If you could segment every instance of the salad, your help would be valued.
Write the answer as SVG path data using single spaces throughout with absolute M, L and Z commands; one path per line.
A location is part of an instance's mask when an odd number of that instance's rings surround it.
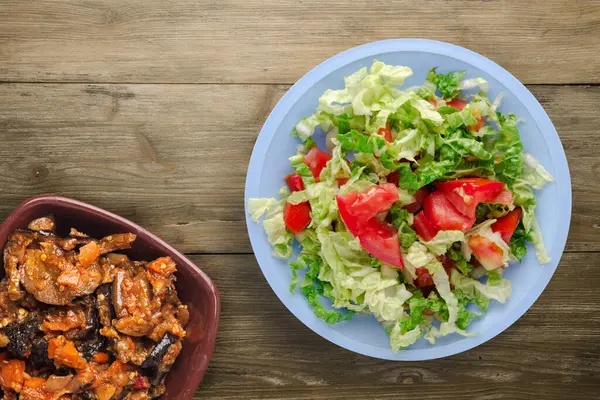
M 249 198 L 248 210 L 254 222 L 261 222 L 277 257 L 291 258 L 294 239 L 300 244 L 299 256 L 289 263 L 293 274 L 289 290 L 300 290 L 318 317 L 331 324 L 350 319 L 354 314 L 373 314 L 387 332 L 394 352 L 407 347 L 423 337 L 433 344 L 437 338 L 453 333 L 469 335 L 466 330 L 473 319 L 483 317 L 490 300 L 504 303 L 511 294 L 511 282 L 503 277 L 504 270 L 523 259 L 531 242 L 540 263 L 548 263 L 549 259 L 535 215 L 536 199 L 534 192 L 554 179 L 533 156 L 524 152 L 515 115 L 497 113 L 503 96 L 489 100 L 487 82 L 482 78 L 464 79 L 465 71 L 442 74 L 430 69 L 423 86 L 398 89 L 413 72 L 409 67 L 389 65 L 377 61 L 345 78 L 345 89 L 324 91 L 314 114 L 300 121 L 291 132 L 301 141 L 296 154 L 289 158 L 294 173 L 286 176 L 278 198 Z M 313 138 L 316 132 L 326 135 L 325 146 L 319 148 Z M 321 296 L 332 301 L 332 308 L 320 304 Z

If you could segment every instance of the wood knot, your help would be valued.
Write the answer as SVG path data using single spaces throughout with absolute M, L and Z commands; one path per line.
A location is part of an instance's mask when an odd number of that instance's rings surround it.
M 112 25 L 118 23 L 119 17 L 118 13 L 114 10 L 112 9 L 110 9 L 106 11 L 105 18 L 105 23 L 108 25 Z
M 39 181 L 44 179 L 49 175 L 49 171 L 48 168 L 43 165 L 39 164 L 33 164 L 31 167 L 31 178 L 34 180 Z
M 398 376 L 396 380 L 397 383 L 406 384 L 418 384 L 422 383 L 423 379 L 422 374 L 417 371 L 402 371 Z

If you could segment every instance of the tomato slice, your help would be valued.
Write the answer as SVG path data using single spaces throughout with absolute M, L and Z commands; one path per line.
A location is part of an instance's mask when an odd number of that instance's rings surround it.
M 387 211 L 398 198 L 397 188 L 391 183 L 371 187 L 363 192 L 353 192 L 343 196 L 336 196 L 340 217 L 349 231 L 358 238 L 363 248 L 375 257 L 385 263 L 400 268 L 404 268 L 398 240 L 398 233 L 396 228 L 378 218 L 377 214 Z
M 344 196 L 337 196 L 336 199 L 340 215 L 350 232 L 356 237 L 360 234 L 364 224 L 381 212 L 386 211 L 399 199 L 397 188 L 391 183 L 386 183 L 380 185 L 374 186 L 361 193 L 354 192 Z
M 468 244 L 475 257 L 486 270 L 491 270 L 502 267 L 504 265 L 503 260 L 503 251 L 497 244 L 490 240 L 479 235 L 474 235 L 468 239 Z
M 422 211 L 415 215 L 414 219 L 413 226 L 416 232 L 423 240 L 428 241 L 434 238 L 438 231 L 438 230 L 434 228 L 425 215 L 423 211 Z
M 467 101 L 457 98 L 455 98 L 445 104 L 448 106 L 453 107 L 460 111 L 461 111 L 465 108 L 468 103 Z
M 304 162 L 309 168 L 314 178 L 319 182 L 319 177 L 323 169 L 326 165 L 328 161 L 332 159 L 332 156 L 327 153 L 322 151 L 316 147 L 312 147 L 309 151 L 304 157 Z
M 503 189 L 493 200 L 488 201 L 488 203 L 502 204 L 511 205 L 514 203 L 513 192 L 507 189 Z
M 291 192 L 300 191 L 304 190 L 304 184 L 301 176 L 297 173 L 293 173 L 288 175 L 284 179 Z
M 456 263 L 446 255 L 439 256 L 439 260 L 442 264 L 448 275 L 450 275 L 452 269 L 456 267 Z
M 491 227 L 493 232 L 499 232 L 503 240 L 508 244 L 520 220 L 522 213 L 521 208 L 517 208 L 510 212 L 506 215 L 498 219 Z
M 286 203 L 283 211 L 284 217 L 284 221 L 287 227 L 292 233 L 297 234 L 301 232 L 305 228 L 306 228 L 311 221 L 312 220 L 310 214 L 311 210 L 309 202 L 303 202 L 295 205 L 290 203 Z
M 378 133 L 381 136 L 388 142 L 392 142 L 392 135 L 391 128 L 389 124 L 388 125 L 387 123 L 385 128 L 379 128 Z
M 392 172 L 387 176 L 387 182 L 390 183 L 394 184 L 397 187 L 399 187 L 399 173 L 397 170 Z
M 393 226 L 376 218 L 372 218 L 364 225 L 358 237 L 363 248 L 376 258 L 385 263 L 400 268 L 404 268 L 403 260 L 401 255 L 397 229 Z
M 438 230 L 459 230 L 465 232 L 470 229 L 475 221 L 475 216 L 469 217 L 461 214 L 441 191 L 437 191 L 426 197 L 423 203 L 423 207 L 424 215 L 434 228 Z
M 475 218 L 476 207 L 481 202 L 488 202 L 495 199 L 505 187 L 505 183 L 484 178 L 464 178 L 451 181 L 441 182 L 436 183 L 437 188 L 444 194 L 456 209 L 466 216 L 471 218 Z
M 480 118 L 476 118 L 476 123 L 468 126 L 470 127 L 467 127 L 472 131 L 476 132 L 480 130 L 484 125 L 484 118 L 482 117 L 478 117 Z
M 338 186 L 340 187 L 346 184 L 349 180 L 349 178 L 336 178 L 337 182 L 338 182 Z
M 429 272 L 426 267 L 420 267 L 416 269 L 417 278 L 414 281 L 415 287 L 420 288 L 434 286 L 433 278 L 431 274 Z
M 425 187 L 423 187 L 420 189 L 414 194 L 415 200 L 414 202 L 404 206 L 403 207 L 405 210 L 413 214 L 417 212 L 421 209 L 424 200 L 429 194 L 429 190 Z

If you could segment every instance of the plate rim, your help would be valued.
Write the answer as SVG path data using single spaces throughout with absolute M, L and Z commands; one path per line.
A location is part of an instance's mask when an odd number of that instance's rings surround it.
M 262 127 L 254 146 L 247 171 L 244 195 L 244 206 L 247 229 L 254 255 L 265 278 L 278 298 L 295 317 L 311 330 L 323 338 L 345 349 L 374 358 L 401 361 L 418 361 L 436 359 L 458 354 L 478 346 L 490 340 L 504 331 L 524 315 L 539 298 L 553 276 L 563 254 L 569 230 L 572 211 L 572 188 L 567 158 L 555 127 L 543 107 L 526 87 L 508 71 L 493 61 L 471 50 L 449 43 L 426 39 L 404 38 L 406 39 L 390 39 L 373 42 L 354 47 L 333 56 L 314 67 L 297 81 L 282 97 L 270 113 Z M 265 157 L 271 141 L 288 112 L 314 84 L 333 73 L 339 68 L 354 61 L 384 53 L 414 51 L 441 55 L 458 59 L 489 74 L 511 93 L 519 98 L 520 102 L 527 108 L 546 141 L 548 150 L 555 169 L 555 179 L 562 184 L 561 189 L 563 193 L 560 201 L 564 201 L 567 212 L 559 213 L 559 226 L 567 226 L 556 230 L 551 255 L 552 261 L 543 268 L 551 269 L 550 273 L 542 274 L 516 306 L 516 311 L 479 335 L 460 341 L 440 346 L 434 345 L 425 349 L 405 349 L 393 354 L 390 348 L 384 349 L 357 341 L 331 329 L 321 320 L 308 320 L 299 316 L 283 297 L 285 289 L 276 283 L 276 277 L 268 275 L 265 265 L 272 256 L 257 252 L 259 238 L 252 234 L 250 226 L 254 224 L 248 213 L 248 204 L 249 194 L 261 180 Z M 569 189 L 565 193 L 563 185 Z

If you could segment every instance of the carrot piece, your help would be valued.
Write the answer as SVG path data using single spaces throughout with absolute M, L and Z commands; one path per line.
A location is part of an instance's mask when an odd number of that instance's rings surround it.
M 35 389 L 39 388 L 46 383 L 46 379 L 39 377 L 32 377 L 24 382 L 24 386 L 28 388 Z
M 56 282 L 60 285 L 67 286 L 75 288 L 79 286 L 79 283 L 81 275 L 80 271 L 74 266 L 70 266 L 63 270 L 59 275 Z
M 50 340 L 48 346 L 48 357 L 54 359 L 56 363 L 77 369 L 85 368 L 87 363 L 83 357 L 81 357 L 73 342 L 68 340 L 63 336 L 61 335 Z
M 24 380 L 25 362 L 21 360 L 11 360 L 6 363 L 2 362 L 2 369 L 1 373 L 2 383 L 4 387 L 9 388 L 17 392 L 21 391 Z
M 95 393 L 98 400 L 110 400 L 116 391 L 116 387 L 110 384 L 105 384 L 95 389 Z
M 80 248 L 79 251 L 78 259 L 80 263 L 83 267 L 89 267 L 100 255 L 100 248 L 96 242 L 92 241 L 85 245 Z
M 176 272 L 176 265 L 173 260 L 169 257 L 161 257 L 147 264 L 147 268 L 156 273 L 162 276 L 167 276 L 175 272 Z
M 101 352 L 97 352 L 93 357 L 93 361 L 100 364 L 104 364 L 108 362 L 109 360 L 109 356 L 107 353 Z

